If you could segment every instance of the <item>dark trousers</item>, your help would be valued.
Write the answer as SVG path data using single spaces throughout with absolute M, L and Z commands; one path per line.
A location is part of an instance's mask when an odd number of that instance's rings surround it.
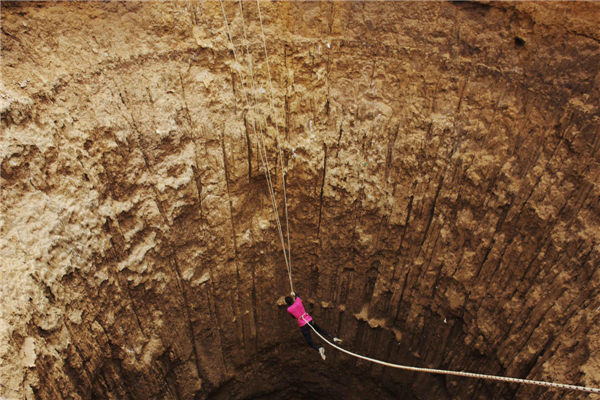
M 317 351 L 320 349 L 312 340 L 311 335 L 311 328 L 307 325 L 309 324 L 314 327 L 316 331 L 322 335 L 331 339 L 335 338 L 331 334 L 326 331 L 318 326 L 312 319 L 309 323 L 299 328 L 300 329 L 306 341 L 311 347 Z

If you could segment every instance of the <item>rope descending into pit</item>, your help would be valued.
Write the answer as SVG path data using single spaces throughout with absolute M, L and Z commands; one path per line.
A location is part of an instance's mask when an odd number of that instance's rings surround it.
M 304 318 L 302 318 L 313 331 L 324 341 L 331 346 L 342 352 L 354 357 L 389 367 L 405 370 L 428 373 L 459 376 L 491 380 L 514 383 L 534 385 L 559 389 L 572 390 L 600 394 L 600 389 L 573 385 L 533 380 L 497 376 L 458 371 L 414 367 L 389 363 L 364 356 L 351 352 L 336 345 L 327 340 L 311 325 Z
M 268 55 L 260 7 L 259 0 L 257 0 L 257 5 L 264 49 L 270 86 L 271 104 L 277 136 L 277 142 L 279 154 L 280 165 L 282 176 L 285 215 L 286 219 L 286 223 L 288 247 L 288 251 L 290 274 L 290 286 L 292 286 L 291 273 L 291 249 L 289 235 L 289 229 L 287 205 L 286 184 L 286 180 L 284 175 L 283 160 L 280 143 L 280 138 L 277 121 L 277 116 L 276 109 L 274 105 L 273 85 L 272 84 Z M 291 291 L 293 292 L 293 287 Z
M 275 116 L 274 117 L 277 136 L 277 143 L 281 165 L 281 169 L 284 199 L 288 248 L 286 249 L 281 222 L 279 216 L 277 205 L 267 154 L 262 125 L 259 119 L 259 129 L 260 135 L 257 134 L 255 116 L 250 112 L 252 109 L 249 102 L 243 77 L 240 68 L 236 52 L 222 0 L 219 0 L 222 8 L 224 18 L 228 36 L 232 47 L 235 63 L 235 69 L 241 81 L 245 101 L 248 108 L 250 117 L 255 135 L 260 139 L 259 150 L 261 161 L 265 174 L 275 216 L 284 255 L 284 259 L 286 264 L 291 291 L 293 292 L 293 285 L 291 263 L 289 232 L 289 224 L 287 212 L 287 201 L 285 181 L 279 136 L 279 133 Z M 250 57 L 252 88 L 254 99 L 255 113 L 259 115 L 255 92 L 254 77 L 252 70 L 252 61 L 248 46 L 246 41 L 247 52 Z M 272 90 L 272 83 L 271 86 L 271 99 L 273 110 L 275 110 L 274 106 Z M 265 43 L 265 52 L 268 68 L 268 56 Z M 247 38 L 245 26 L 243 22 L 244 37 Z M 243 20 L 243 11 L 240 4 L 240 9 L 242 12 L 242 22 Z M 264 42 L 264 31 L 263 33 L 263 44 Z M 269 71 L 269 81 L 270 79 L 270 69 Z

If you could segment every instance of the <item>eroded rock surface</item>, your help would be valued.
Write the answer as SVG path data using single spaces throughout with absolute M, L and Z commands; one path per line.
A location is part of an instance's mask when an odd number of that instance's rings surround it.
M 295 285 L 319 323 L 343 338 L 348 350 L 398 363 L 600 387 L 600 36 L 598 3 L 494 3 L 264 2 L 262 8 L 277 114 L 271 112 L 269 85 L 256 3 L 242 3 L 251 58 L 246 55 L 240 3 L 225 2 L 244 83 L 237 74 L 219 2 L 2 3 L 2 270 L 1 393 L 7 399 L 382 398 L 433 399 L 585 399 L 592 395 L 390 370 L 329 351 L 326 363 L 307 347 L 279 300 L 290 289 L 252 122 L 255 117 L 266 127 L 267 145 L 280 208 L 282 197 L 275 138 L 279 127 L 287 185 Z M 252 101 L 250 59 L 260 116 L 246 106 L 244 90 Z

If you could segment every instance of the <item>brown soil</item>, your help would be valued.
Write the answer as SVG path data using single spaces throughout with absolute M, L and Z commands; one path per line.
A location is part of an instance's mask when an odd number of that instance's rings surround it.
M 344 339 L 347 349 L 390 362 L 600 387 L 600 3 L 325 2 L 261 2 L 278 115 L 270 113 L 269 86 L 255 2 L 242 3 L 271 164 L 281 210 L 281 172 L 276 161 L 275 123 L 281 132 L 287 186 L 295 286 L 318 323 Z M 306 345 L 281 300 L 290 289 L 249 112 L 235 67 L 219 2 L 182 2 L 2 3 L 1 160 L 2 260 L 1 397 L 11 399 L 396 399 L 593 399 L 593 395 L 393 370 L 328 351 L 325 363 Z M 247 86 L 251 75 L 244 45 L 239 2 L 224 3 Z

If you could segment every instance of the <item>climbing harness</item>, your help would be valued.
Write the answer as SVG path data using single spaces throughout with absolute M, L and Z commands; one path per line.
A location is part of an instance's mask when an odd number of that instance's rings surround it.
M 307 324 L 308 322 L 303 318 L 306 316 L 308 316 L 308 313 L 304 312 L 306 313 L 304 313 L 299 317 L 297 319 L 299 323 L 301 319 L 305 321 Z
M 351 352 L 336 345 L 327 340 L 312 326 L 303 318 L 309 327 L 324 341 L 331 346 L 342 352 L 354 357 L 389 367 L 405 370 L 420 372 L 468 377 L 506 382 L 534 385 L 553 388 L 579 391 L 600 394 L 600 389 L 580 386 L 541 381 L 489 375 L 458 371 L 414 367 L 389 363 L 364 356 Z
M 291 264 L 291 249 L 289 235 L 289 224 L 287 206 L 286 181 L 284 171 L 279 131 L 277 122 L 272 83 L 266 43 L 259 0 L 257 0 L 258 12 L 269 80 L 271 106 L 275 128 L 282 180 L 284 200 L 284 212 L 286 220 L 287 252 L 281 222 L 279 216 L 273 184 L 269 166 L 262 123 L 259 117 L 258 122 L 259 128 L 257 133 L 255 116 L 250 112 L 252 108 L 249 101 L 233 41 L 222 0 L 220 0 L 228 36 L 232 46 L 235 62 L 236 71 L 240 79 L 246 104 L 248 108 L 254 132 L 259 139 L 259 153 L 267 182 L 284 255 L 291 290 L 293 294 L 293 282 Z M 456 371 L 415 367 L 389 363 L 357 354 L 349 351 L 325 339 L 304 317 L 309 315 L 305 313 L 297 319 L 302 319 L 323 341 L 338 350 L 353 357 L 388 367 L 411 371 L 446 375 L 450 375 L 467 377 L 513 383 L 534 385 L 558 389 L 574 390 L 591 393 L 600 394 L 600 389 L 588 387 L 540 381 Z M 254 111 L 260 118 L 260 111 L 257 104 L 255 88 L 252 58 L 248 44 L 241 0 L 239 1 L 245 44 L 250 63 L 251 86 L 254 99 Z

